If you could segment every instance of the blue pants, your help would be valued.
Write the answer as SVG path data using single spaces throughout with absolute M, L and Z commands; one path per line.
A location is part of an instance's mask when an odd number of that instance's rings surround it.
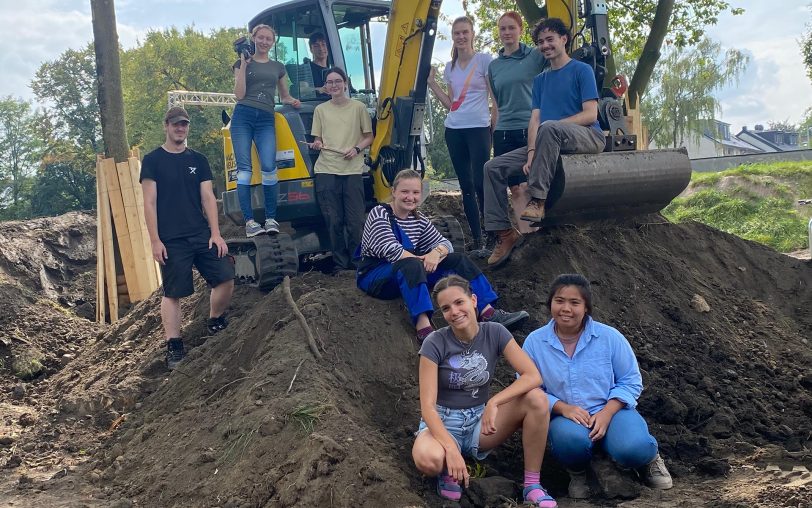
M 237 103 L 234 110 L 230 127 L 231 137 L 237 169 L 237 191 L 239 204 L 245 221 L 253 219 L 250 185 L 252 174 L 251 154 L 252 142 L 256 145 L 261 166 L 264 196 L 265 218 L 275 218 L 277 206 L 277 188 L 278 180 L 276 164 L 276 143 L 274 113 Z
M 477 295 L 477 310 L 479 314 L 488 305 L 496 301 L 498 297 L 488 281 L 475 264 L 465 254 L 451 253 L 440 262 L 437 269 L 432 273 L 426 273 L 421 260 L 417 258 L 405 258 L 394 263 L 384 262 L 359 277 L 357 283 L 359 288 L 372 296 L 387 300 L 402 297 L 414 324 L 421 313 L 426 313 L 430 317 L 433 312 L 433 306 L 429 292 L 436 282 L 447 275 L 458 274 L 470 282 L 472 292 Z
M 626 408 L 619 411 L 614 415 L 602 440 L 604 449 L 609 456 L 622 467 L 633 468 L 641 467 L 651 462 L 658 452 L 657 440 L 650 435 L 646 422 L 636 410 Z M 589 438 L 589 429 L 560 415 L 552 417 L 549 427 L 550 450 L 556 459 L 566 467 L 575 470 L 582 470 L 591 460 L 594 443 Z

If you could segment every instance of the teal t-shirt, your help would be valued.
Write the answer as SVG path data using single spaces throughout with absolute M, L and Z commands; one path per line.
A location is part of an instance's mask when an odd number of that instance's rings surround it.
M 544 68 L 546 61 L 539 51 L 520 43 L 519 49 L 510 55 L 504 55 L 504 48 L 499 51 L 499 56 L 490 63 L 488 71 L 488 78 L 495 97 L 499 114 L 495 130 L 509 130 L 526 129 L 529 122 L 533 80 Z

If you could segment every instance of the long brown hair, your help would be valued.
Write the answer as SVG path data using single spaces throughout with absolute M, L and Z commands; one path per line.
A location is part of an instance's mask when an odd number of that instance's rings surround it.
M 472 20 L 467 16 L 462 16 L 455 19 L 452 24 L 452 40 L 453 38 L 453 27 L 457 24 L 463 22 L 470 24 L 472 34 L 471 43 L 471 48 L 473 51 L 473 39 L 474 25 Z M 454 69 L 456 62 L 458 58 L 458 52 L 456 46 L 452 44 L 451 59 L 451 66 L 452 70 Z

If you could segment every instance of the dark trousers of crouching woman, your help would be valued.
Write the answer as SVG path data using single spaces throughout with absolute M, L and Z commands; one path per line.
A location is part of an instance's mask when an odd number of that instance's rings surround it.
M 473 293 L 477 295 L 477 310 L 479 314 L 486 306 L 495 302 L 498 298 L 492 287 L 477 265 L 462 253 L 451 253 L 440 262 L 434 273 L 426 273 L 421 259 L 412 257 L 402 259 L 394 263 L 383 261 L 369 270 L 359 274 L 357 278 L 357 286 L 371 296 L 387 300 L 402 297 L 408 309 L 412 322 L 416 323 L 420 314 L 425 313 L 430 317 L 434 311 L 429 291 L 439 279 L 455 273 L 469 281 Z

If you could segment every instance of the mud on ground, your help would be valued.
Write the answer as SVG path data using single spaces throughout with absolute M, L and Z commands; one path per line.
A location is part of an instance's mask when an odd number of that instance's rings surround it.
M 307 347 L 302 329 L 279 287 L 267 295 L 242 286 L 236 291 L 228 329 L 210 338 L 204 328 L 209 300 L 201 284 L 197 293 L 184 301 L 184 334 L 193 349 L 180 368 L 169 375 L 163 367 L 158 294 L 135 306 L 127 317 L 98 336 L 87 333 L 78 356 L 47 378 L 25 384 L 25 394 L 13 401 L 8 390 L 0 394 L 0 464 L 7 476 L 0 484 L 0 501 L 13 505 L 99 506 L 441 506 L 430 481 L 417 474 L 410 460 L 411 437 L 419 418 L 416 345 L 402 304 L 369 299 L 354 287 L 352 273 L 330 276 L 312 271 L 292 280 L 292 296 L 315 334 L 323 359 L 317 361 Z M 638 356 L 646 388 L 639 402 L 675 478 L 675 489 L 662 493 L 643 488 L 636 499 L 624 501 L 602 497 L 575 503 L 566 498 L 566 476 L 551 460 L 546 461 L 542 479 L 563 506 L 808 506 L 812 501 L 810 424 L 812 413 L 812 354 L 808 343 L 812 326 L 812 265 L 698 224 L 672 225 L 655 215 L 640 221 L 556 228 L 533 235 L 503 269 L 487 272 L 508 309 L 526 308 L 532 317 L 515 335 L 518 341 L 547 321 L 546 286 L 558 273 L 579 271 L 595 285 L 595 317 L 620 329 L 629 339 Z M 521 477 L 520 440 L 515 437 L 477 468 L 482 477 L 466 492 L 462 506 L 514 506 Z M 460 216 L 458 199 L 447 197 L 428 207 Z M 509 368 L 499 367 L 497 388 L 510 382 Z M 72 327 L 79 318 L 65 317 Z

